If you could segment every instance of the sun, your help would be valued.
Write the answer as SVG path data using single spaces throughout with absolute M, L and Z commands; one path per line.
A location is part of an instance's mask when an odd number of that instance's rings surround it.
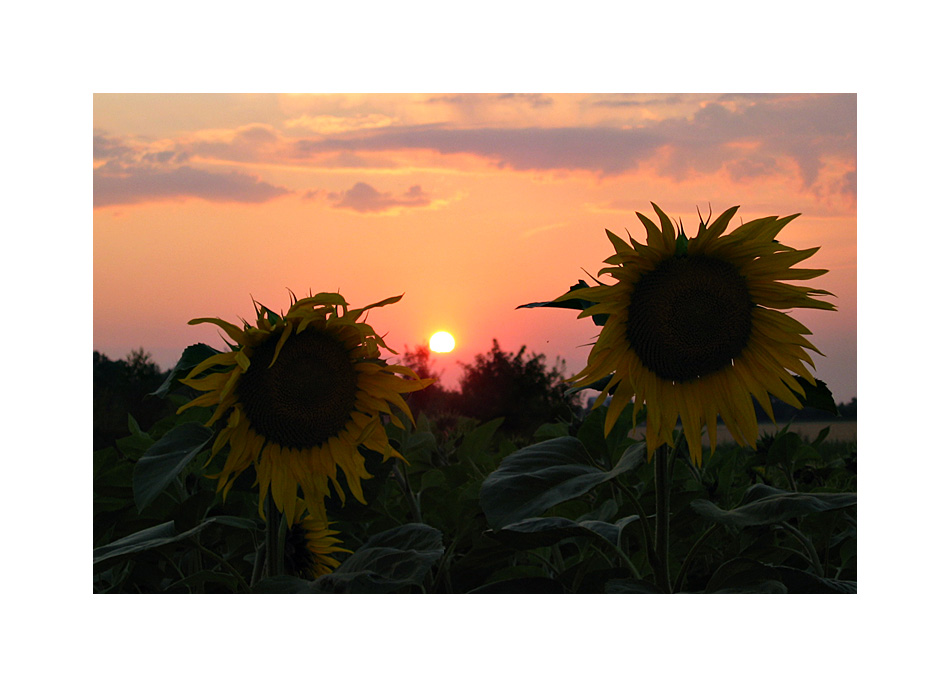
M 455 339 L 451 334 L 445 331 L 438 331 L 431 336 L 429 340 L 429 347 L 433 352 L 440 353 L 444 353 L 451 352 L 455 346 Z

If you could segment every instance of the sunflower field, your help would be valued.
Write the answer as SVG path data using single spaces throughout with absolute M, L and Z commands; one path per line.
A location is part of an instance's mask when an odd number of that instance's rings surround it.
M 529 436 L 507 433 L 502 416 L 483 423 L 462 418 L 448 425 L 411 408 L 412 396 L 432 384 L 405 365 L 385 363 L 386 344 L 367 322 L 367 310 L 397 303 L 399 296 L 352 309 L 340 294 L 321 293 L 292 301 L 284 315 L 255 302 L 255 320 L 240 325 L 202 317 L 191 323 L 216 325 L 232 339 L 228 351 L 190 345 L 153 395 L 176 409 L 144 430 L 129 414 L 128 435 L 93 454 L 93 588 L 102 593 L 856 593 L 856 445 L 829 441 L 826 428 L 812 442 L 785 428 L 760 436 L 754 404 L 773 416 L 771 401 L 837 412 L 826 386 L 810 374 L 808 331 L 783 311 L 798 307 L 832 309 L 823 291 L 784 283 L 825 273 L 792 267 L 818 250 L 798 251 L 776 242 L 776 235 L 794 217 L 753 220 L 726 234 L 735 207 L 688 238 L 656 205 L 660 226 L 639 214 L 648 234 L 646 245 L 607 234 L 615 250 L 602 271 L 617 283 L 579 284 L 558 298 L 525 306 L 575 309 L 602 328 L 584 371 L 567 381 L 598 393 L 591 409 L 574 408 L 570 418 L 543 424 Z M 717 419 L 723 422 L 736 443 L 716 442 Z

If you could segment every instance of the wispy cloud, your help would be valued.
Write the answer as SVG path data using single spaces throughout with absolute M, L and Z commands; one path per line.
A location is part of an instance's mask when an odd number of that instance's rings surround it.
M 833 195 L 855 200 L 856 98 L 854 94 L 737 94 L 718 96 L 666 96 L 610 95 L 588 100 L 583 107 L 610 113 L 610 124 L 542 125 L 532 110 L 551 110 L 552 97 L 532 94 L 463 94 L 428 97 L 434 115 L 445 114 L 445 108 L 491 113 L 493 108 L 519 115 L 529 126 L 471 124 L 480 117 L 461 118 L 470 124 L 448 124 L 444 120 L 410 126 L 398 124 L 400 116 L 375 113 L 305 113 L 278 125 L 254 123 L 230 129 L 199 131 L 167 141 L 147 142 L 115 138 L 97 131 L 94 140 L 96 206 L 161 198 L 197 197 L 212 200 L 260 202 L 294 192 L 253 175 L 250 168 L 223 174 L 208 168 L 208 163 L 302 167 L 318 169 L 387 170 L 400 166 L 453 167 L 455 155 L 478 159 L 501 170 L 590 173 L 598 177 L 612 177 L 644 170 L 677 182 L 716 174 L 739 184 L 775 179 L 818 197 Z M 409 192 L 394 196 L 362 183 L 338 194 L 334 206 L 361 212 L 386 212 L 400 208 L 425 207 L 432 200 Z M 636 108 L 649 108 L 649 118 Z M 427 154 L 422 164 L 418 152 Z
M 254 175 L 241 171 L 218 172 L 204 170 L 185 163 L 191 157 L 187 151 L 130 143 L 97 132 L 93 141 L 93 157 L 99 164 L 93 169 L 93 204 L 96 208 L 166 200 L 201 199 L 214 202 L 262 203 L 290 193 L 289 189 L 271 184 Z
M 432 150 L 444 155 L 459 154 L 472 154 L 492 160 L 498 167 L 519 170 L 586 170 L 609 174 L 615 174 L 636 168 L 641 160 L 647 159 L 663 142 L 649 131 L 583 127 L 571 128 L 490 128 L 456 129 L 444 127 L 417 126 L 392 129 L 383 132 L 347 137 L 301 140 L 296 145 L 301 155 L 326 153 L 330 151 L 381 152 L 405 149 L 421 149 Z
M 324 135 L 332 135 L 352 131 L 381 128 L 391 126 L 398 122 L 394 117 L 380 114 L 361 114 L 350 116 L 326 115 L 304 115 L 286 122 L 286 128 L 291 129 L 301 129 Z
M 649 162 L 662 175 L 676 180 L 723 171 L 736 181 L 787 173 L 791 163 L 804 189 L 818 190 L 817 181 L 829 158 L 853 161 L 856 155 L 856 97 L 852 94 L 806 95 L 730 96 L 707 102 L 689 116 L 641 122 L 630 126 L 527 127 L 521 128 L 491 127 L 454 128 L 442 124 L 397 127 L 296 141 L 295 150 L 302 157 L 345 151 L 350 153 L 424 149 L 444 155 L 467 154 L 483 157 L 501 168 L 538 171 L 553 170 L 582 170 L 606 177 L 634 171 Z M 596 101 L 605 106 L 669 104 L 680 100 L 680 95 L 661 99 L 622 99 Z M 446 96 L 464 100 L 464 96 Z
M 288 189 L 272 185 L 246 173 L 235 171 L 224 173 L 209 172 L 186 165 L 167 169 L 148 167 L 124 168 L 118 172 L 111 168 L 101 167 L 93 171 L 93 207 L 131 204 L 161 200 L 181 200 L 191 198 L 217 202 L 262 203 L 292 192 Z
M 410 208 L 423 208 L 433 205 L 434 201 L 429 194 L 423 191 L 420 185 L 413 185 L 405 192 L 399 195 L 380 191 L 365 182 L 357 182 L 348 190 L 341 192 L 310 192 L 304 196 L 310 199 L 319 196 L 323 196 L 331 203 L 334 208 L 352 210 L 359 213 L 380 214 Z

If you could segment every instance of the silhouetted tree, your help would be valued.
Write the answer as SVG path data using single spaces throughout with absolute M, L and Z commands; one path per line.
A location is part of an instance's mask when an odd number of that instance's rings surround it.
M 574 396 L 567 396 L 568 385 L 564 381 L 564 361 L 557 360 L 551 370 L 546 366 L 544 354 L 525 355 L 526 347 L 522 346 L 517 354 L 502 351 L 497 340 L 493 339 L 492 349 L 486 354 L 478 354 L 473 364 L 462 364 L 464 371 L 460 381 L 460 395 L 458 401 L 458 412 L 483 422 L 499 417 L 505 417 L 502 429 L 514 435 L 529 437 L 541 424 L 561 420 L 569 422 L 575 412 L 580 410 L 580 401 Z
M 144 431 L 166 413 L 174 409 L 170 401 L 148 395 L 162 384 L 165 375 L 151 359 L 150 355 L 141 348 L 128 354 L 125 360 L 114 361 L 94 350 L 93 393 L 93 407 L 94 451 L 112 445 L 117 438 L 129 435 L 127 417 L 131 414 Z
M 459 417 L 459 392 L 448 390 L 441 384 L 440 375 L 434 368 L 430 349 L 424 345 L 418 345 L 413 349 L 406 348 L 402 363 L 412 369 L 422 378 L 431 378 L 436 380 L 433 384 L 422 390 L 408 394 L 407 403 L 414 414 L 424 413 L 435 426 L 434 429 L 446 435 L 457 425 Z

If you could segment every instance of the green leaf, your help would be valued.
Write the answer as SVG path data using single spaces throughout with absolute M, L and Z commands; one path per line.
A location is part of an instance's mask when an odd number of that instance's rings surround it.
M 640 518 L 636 514 L 619 520 L 615 523 L 593 520 L 576 522 L 563 517 L 551 517 L 531 518 L 508 525 L 492 532 L 493 536 L 509 546 L 523 550 L 552 545 L 568 537 L 581 537 L 604 540 L 614 546 L 618 545 L 621 532 L 627 524 Z
M 498 468 L 486 478 L 481 488 L 479 500 L 490 526 L 495 529 L 542 514 L 552 506 L 583 495 L 596 486 L 637 467 L 645 459 L 645 446 L 639 443 L 639 450 L 628 451 L 612 470 L 605 471 L 591 465 L 591 459 L 582 442 L 576 438 L 568 436 L 556 438 L 521 449 L 507 456 Z
M 795 455 L 802 443 L 800 436 L 796 433 L 783 431 L 776 435 L 769 447 L 767 457 L 767 463 L 771 465 L 784 465 L 788 466 L 792 465 Z
M 127 425 L 130 435 L 116 440 L 116 445 L 125 457 L 131 460 L 136 460 L 154 444 L 154 439 L 142 430 L 132 415 L 128 414 L 127 421 Z
M 785 566 L 774 566 L 782 578 L 783 583 L 790 593 L 805 593 L 809 594 L 822 593 L 834 593 L 857 594 L 857 581 L 843 580 L 821 577 L 810 572 Z
M 675 244 L 675 257 L 686 257 L 688 253 L 688 244 L 689 240 L 683 231 L 679 231 Z
M 406 443 L 401 452 L 411 465 L 420 464 L 431 464 L 432 455 L 437 449 L 437 443 L 435 437 L 431 432 L 421 431 L 416 431 L 410 435 Z
M 609 435 L 604 436 L 604 428 L 606 420 L 607 406 L 601 406 L 588 413 L 577 432 L 577 436 L 591 455 L 602 463 L 612 465 L 622 459 L 622 455 L 628 450 L 636 450 L 636 444 L 628 437 L 633 429 L 632 404 L 623 399 L 613 398 L 610 403 L 625 403 L 626 407 L 621 412 Z
M 857 593 L 856 582 L 824 578 L 802 570 L 785 566 L 771 565 L 747 558 L 737 558 L 726 562 L 710 578 L 705 591 L 711 593 Z
M 781 584 L 781 574 L 772 567 L 755 560 L 743 558 L 738 558 L 727 561 L 714 572 L 707 585 L 705 593 L 784 593 L 788 590 Z
M 553 438 L 569 435 L 569 429 L 566 423 L 561 422 L 543 424 L 534 432 L 533 439 L 536 441 L 541 441 Z
M 231 592 L 235 593 L 240 591 L 240 581 L 233 574 L 204 570 L 199 571 L 173 582 L 163 589 L 166 592 L 182 588 L 186 589 L 207 583 L 215 584 L 230 588 Z
M 480 586 L 467 593 L 474 594 L 502 594 L 506 593 L 515 594 L 527 594 L 534 593 L 539 594 L 568 593 L 568 589 L 561 583 L 551 578 L 536 576 L 532 576 L 496 581 Z
M 799 384 L 805 392 L 804 396 L 793 392 L 799 399 L 802 403 L 804 407 L 811 408 L 827 412 L 836 417 L 840 415 L 836 404 L 832 395 L 825 382 L 817 378 L 815 387 L 802 377 L 796 376 L 794 378 Z
M 213 435 L 213 430 L 198 423 L 186 423 L 174 427 L 150 447 L 136 464 L 133 476 L 133 492 L 136 505 L 140 512 L 159 495 L 208 443 Z
M 517 306 L 516 309 L 526 308 L 547 307 L 583 310 L 595 304 L 594 302 L 582 299 L 575 298 L 562 301 L 556 301 L 535 302 Z M 584 280 L 578 280 L 577 284 L 570 287 L 568 292 L 586 288 L 590 287 Z
M 228 516 L 214 516 L 205 520 L 189 530 L 182 532 L 177 530 L 173 521 L 169 521 L 132 534 L 93 550 L 94 565 L 113 559 L 168 545 L 185 541 L 211 525 L 220 525 L 245 529 L 251 524 L 256 528 L 256 523 L 247 519 Z
M 320 577 L 311 584 L 311 589 L 316 592 L 335 593 L 384 593 L 401 591 L 414 586 L 422 587 L 426 574 L 442 556 L 444 551 L 441 532 L 427 525 L 412 522 L 372 536 L 332 573 Z
M 515 309 L 526 308 L 546 307 L 571 309 L 580 310 L 584 310 L 596 304 L 586 299 L 575 298 L 562 301 L 556 301 L 537 302 L 520 305 Z M 592 319 L 597 326 L 603 326 L 607 322 L 608 314 L 593 315 Z M 590 287 L 584 280 L 578 280 L 578 283 L 569 288 L 569 292 Z
M 275 594 L 290 594 L 315 593 L 314 583 L 291 575 L 280 575 L 266 578 L 257 583 L 252 590 L 254 593 Z
M 619 593 L 642 594 L 648 594 L 659 593 L 662 591 L 650 583 L 642 580 L 618 579 L 610 579 L 605 584 L 604 592 L 614 594 Z
M 731 510 L 723 510 L 708 500 L 700 499 L 692 501 L 691 506 L 701 516 L 714 522 L 737 527 L 746 527 L 773 524 L 812 513 L 847 508 L 856 504 L 856 493 L 810 493 L 788 492 L 764 485 L 755 485 L 746 492 L 745 504 Z M 749 498 L 751 492 L 756 498 Z
M 220 353 L 221 352 L 205 344 L 195 344 L 187 347 L 173 369 L 168 374 L 160 387 L 149 394 L 164 398 L 177 378 L 184 375 L 185 372 L 193 368 L 212 355 Z
M 460 462 L 467 463 L 476 463 L 489 449 L 492 438 L 497 430 L 504 423 L 504 417 L 498 417 L 464 434 L 462 442 L 457 451 L 457 456 Z
M 443 486 L 446 482 L 446 478 L 444 472 L 439 469 L 431 469 L 422 474 L 420 489 L 420 493 L 425 489 Z

